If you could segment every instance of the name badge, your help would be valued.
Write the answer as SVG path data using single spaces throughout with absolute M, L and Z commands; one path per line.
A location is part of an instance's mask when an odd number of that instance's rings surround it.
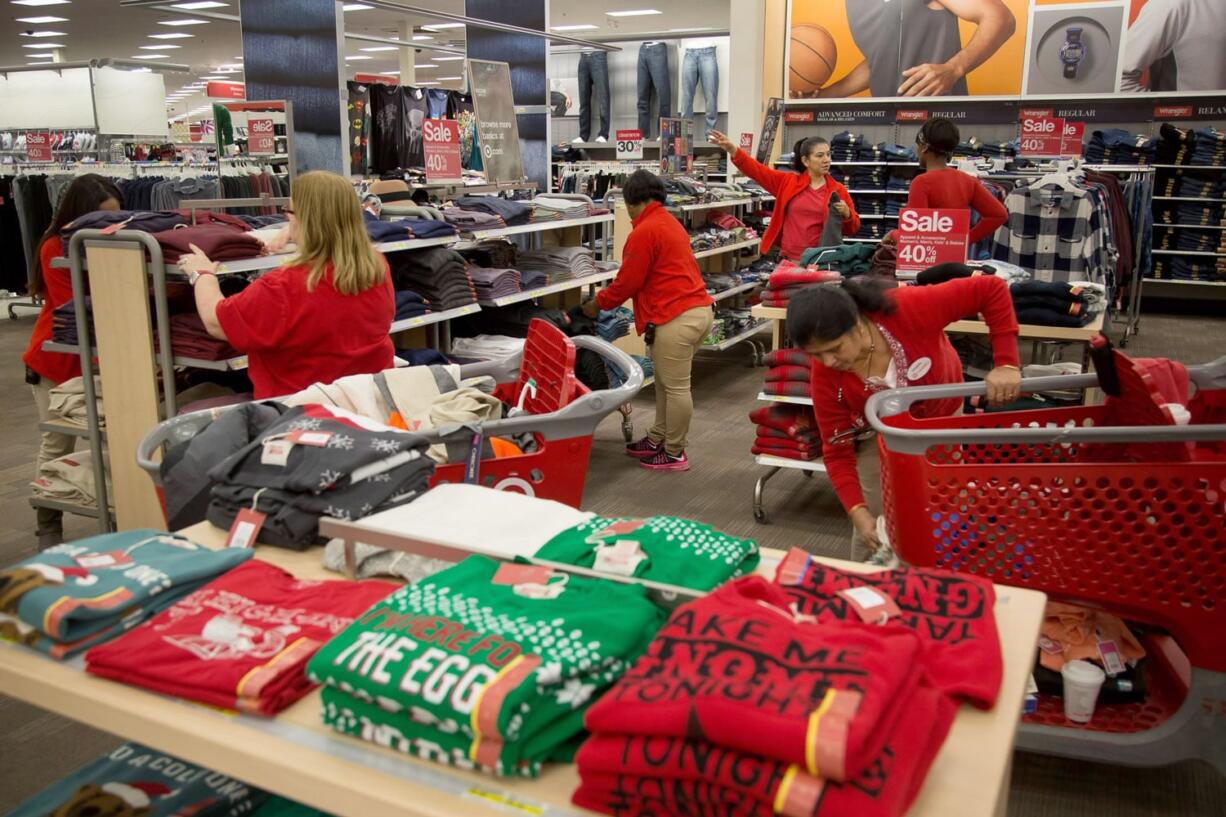
M 906 374 L 909 381 L 916 381 L 924 377 L 932 369 L 932 362 L 930 358 L 926 357 L 922 357 L 913 362 L 907 370 Z

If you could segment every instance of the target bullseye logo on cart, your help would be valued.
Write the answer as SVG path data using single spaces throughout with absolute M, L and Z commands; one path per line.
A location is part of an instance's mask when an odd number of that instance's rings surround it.
M 911 208 L 904 208 L 900 213 L 897 237 L 898 255 L 897 271 L 902 272 L 918 272 L 940 263 L 966 261 L 970 217 L 968 210 Z

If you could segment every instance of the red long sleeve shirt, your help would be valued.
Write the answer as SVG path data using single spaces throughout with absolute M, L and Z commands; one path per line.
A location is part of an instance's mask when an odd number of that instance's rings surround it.
M 51 267 L 52 260 L 65 254 L 62 240 L 56 235 L 43 242 L 39 250 L 39 258 L 44 284 L 44 301 L 32 332 L 28 347 L 23 356 L 24 364 L 54 385 L 82 374 L 80 362 L 78 355 L 42 351 L 42 344 L 52 339 L 53 311 L 74 297 L 70 270 Z
M 888 292 L 897 308 L 893 315 L 867 314 L 887 338 L 896 368 L 899 388 L 917 385 L 941 385 L 963 382 L 961 362 L 944 331 L 949 324 L 968 316 L 981 313 L 987 324 L 996 365 L 1019 365 L 1017 338 L 1019 329 L 1007 283 L 996 276 L 975 276 L 931 286 L 904 286 Z M 865 501 L 856 466 L 856 454 L 851 436 L 835 437 L 851 429 L 868 427 L 863 410 L 873 391 L 857 374 L 830 369 L 815 359 L 812 363 L 810 385 L 815 414 L 822 434 L 824 466 L 840 500 L 848 511 Z M 916 417 L 949 416 L 959 409 L 958 399 L 918 403 L 912 410 Z
M 637 331 L 641 336 L 647 324 L 663 325 L 692 308 L 711 305 L 714 301 L 707 292 L 685 228 L 658 202 L 652 201 L 633 222 L 633 228 L 624 245 L 620 269 L 616 277 L 608 287 L 597 294 L 596 300 L 601 309 L 611 310 L 632 299 Z
M 1008 213 L 1005 207 L 974 177 L 957 169 L 947 168 L 938 170 L 930 170 L 916 177 L 910 185 L 907 206 L 917 208 L 973 209 L 980 214 L 980 220 L 970 231 L 968 241 L 971 246 L 992 234 L 1007 221 Z
M 731 159 L 737 168 L 760 184 L 776 198 L 774 211 L 776 215 L 763 236 L 760 251 L 765 254 L 782 235 L 793 214 L 789 207 L 793 200 L 807 189 L 810 184 L 808 173 L 785 172 L 772 169 L 758 162 L 743 150 L 738 150 Z M 828 209 L 830 194 L 837 192 L 841 200 L 848 205 L 851 212 L 848 218 L 844 220 L 842 229 L 845 236 L 854 236 L 860 231 L 861 221 L 847 188 L 828 175 L 822 194 Z

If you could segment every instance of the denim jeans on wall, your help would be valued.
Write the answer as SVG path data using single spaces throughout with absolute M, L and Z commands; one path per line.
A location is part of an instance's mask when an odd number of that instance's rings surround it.
M 707 130 L 714 128 L 717 123 L 719 74 L 716 56 L 716 47 L 686 49 L 682 65 L 681 88 L 681 116 L 689 121 L 693 119 L 695 91 L 700 80 L 706 106 L 705 124 Z
M 593 111 L 594 106 L 599 116 L 599 136 L 608 139 L 610 128 L 610 91 L 607 52 L 580 53 L 578 72 L 580 111 L 579 115 L 580 137 L 585 142 L 590 140 Z
M 650 113 L 651 94 L 654 87 L 659 102 L 659 117 L 671 117 L 671 81 L 668 63 L 668 46 L 664 43 L 657 42 L 643 45 L 639 49 L 637 86 L 638 94 L 638 125 L 644 139 L 649 139 L 658 134 L 658 118 L 653 128 Z

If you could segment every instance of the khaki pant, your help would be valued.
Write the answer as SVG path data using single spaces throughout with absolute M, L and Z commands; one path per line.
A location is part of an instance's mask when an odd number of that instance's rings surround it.
M 37 457 L 35 478 L 41 475 L 43 466 L 47 463 L 74 451 L 77 438 L 71 435 L 52 432 L 42 432 L 40 449 Z M 38 413 L 40 423 L 48 421 L 49 417 L 48 405 L 50 389 L 57 385 L 44 378 L 39 384 L 31 386 Z M 40 507 L 37 511 L 37 534 L 42 534 L 56 531 L 62 529 L 62 515 L 60 511 Z
M 685 450 L 693 411 L 691 391 L 691 376 L 693 356 L 712 329 L 714 313 L 710 306 L 689 309 L 668 323 L 656 327 L 654 341 L 649 350 L 653 365 L 655 380 L 656 410 L 655 423 L 648 433 L 649 438 L 656 444 L 663 442 L 668 453 L 678 455 Z
M 878 436 L 874 436 L 859 443 L 856 467 L 865 503 L 875 519 L 882 514 L 881 468 Z M 865 561 L 873 552 L 874 548 L 867 543 L 853 526 L 851 545 L 850 560 L 860 562 Z

